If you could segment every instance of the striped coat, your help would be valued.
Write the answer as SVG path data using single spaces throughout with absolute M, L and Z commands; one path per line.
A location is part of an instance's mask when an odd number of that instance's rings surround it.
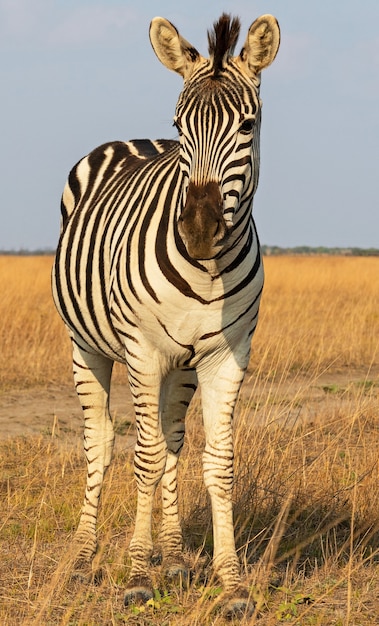
M 259 80 L 261 70 L 272 62 L 279 44 L 279 30 L 275 19 L 264 15 L 252 24 L 239 57 L 231 56 L 239 31 L 239 22 L 223 15 L 209 34 L 210 59 L 203 58 L 166 19 L 154 18 L 150 32 L 152 45 L 162 63 L 184 76 L 184 87 L 177 105 L 174 121 L 179 133 L 179 141 L 151 140 L 106 143 L 93 151 L 72 169 L 62 197 L 62 228 L 53 273 L 53 295 L 58 310 L 68 327 L 73 347 L 74 380 L 85 418 L 84 445 L 88 469 L 85 498 L 76 538 L 81 559 L 91 559 L 96 549 L 96 523 L 98 503 L 104 474 L 111 460 L 114 435 L 108 404 L 113 361 L 126 363 L 136 413 L 137 441 L 135 452 L 135 477 L 139 488 L 135 530 L 129 549 L 133 566 L 124 602 L 144 601 L 153 595 L 148 563 L 152 552 L 151 523 L 153 496 L 158 482 L 162 480 L 163 510 L 160 544 L 167 571 L 186 575 L 177 500 L 177 461 L 183 444 L 185 412 L 199 383 L 200 387 L 206 442 L 203 458 L 204 478 L 212 503 L 214 538 L 214 566 L 232 600 L 232 606 L 247 606 L 234 544 L 231 497 L 233 478 L 232 420 L 234 407 L 249 359 L 251 338 L 256 326 L 263 275 L 259 244 L 250 208 L 258 180 L 260 115 Z

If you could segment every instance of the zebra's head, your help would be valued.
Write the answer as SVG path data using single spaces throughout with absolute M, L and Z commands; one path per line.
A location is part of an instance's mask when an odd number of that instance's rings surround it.
M 259 166 L 259 143 L 261 102 L 259 98 L 260 74 L 275 58 L 280 43 L 280 31 L 276 19 L 270 15 L 261 16 L 250 26 L 245 43 L 238 56 L 233 56 L 240 29 L 239 19 L 223 14 L 208 36 L 210 58 L 204 58 L 189 42 L 184 39 L 168 20 L 158 17 L 153 19 L 150 29 L 150 39 L 156 55 L 166 67 L 179 73 L 184 78 L 184 87 L 178 99 L 174 121 L 180 136 L 180 165 L 183 175 L 184 185 L 181 204 L 178 215 L 178 230 L 190 256 L 194 259 L 208 259 L 216 257 L 225 246 L 232 246 L 239 238 L 251 211 L 251 202 L 258 182 Z

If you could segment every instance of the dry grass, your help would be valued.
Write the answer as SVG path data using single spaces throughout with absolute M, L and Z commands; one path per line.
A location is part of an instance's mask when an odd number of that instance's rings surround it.
M 267 284 L 251 364 L 254 373 L 251 398 L 243 398 L 238 407 L 235 434 L 236 461 L 235 520 L 238 547 L 248 583 L 260 609 L 250 623 L 273 626 L 281 623 L 324 626 L 375 625 L 379 611 L 378 559 L 379 555 L 379 459 L 378 294 L 379 259 L 277 257 L 266 259 Z M 3 441 L 0 450 L 0 487 L 3 504 L 0 516 L 0 623 L 9 626 L 21 624 L 116 625 L 120 624 L 199 626 L 225 624 L 223 617 L 214 606 L 220 590 L 210 571 L 212 544 L 209 507 L 201 476 L 202 433 L 200 412 L 196 403 L 191 410 L 186 444 L 181 463 L 182 511 L 186 548 L 195 576 L 188 589 L 169 588 L 158 567 L 154 569 L 159 596 L 145 609 L 122 609 L 122 592 L 128 573 L 127 545 L 133 528 L 136 496 L 130 450 L 117 454 L 106 479 L 99 522 L 100 548 L 98 558 L 104 577 L 95 585 L 70 579 L 68 547 L 78 519 L 85 479 L 83 457 L 69 440 L 55 435 Z M 1 375 L 3 388 L 47 383 L 45 379 L 66 382 L 70 372 L 69 350 L 64 332 L 49 300 L 49 259 L 0 259 L 0 282 L 5 299 L 1 302 L 3 358 L 7 365 Z M 159 502 L 157 498 L 154 531 L 159 523 Z M 323 372 L 328 371 L 329 383 L 325 384 Z
M 371 364 L 379 364 L 379 258 L 325 257 L 269 257 L 265 259 L 266 282 L 262 303 L 260 320 L 253 342 L 252 363 L 267 370 L 274 362 L 279 373 L 289 369 L 316 372 L 329 368 L 362 368 L 367 371 Z
M 52 301 L 50 285 L 50 276 L 53 259 L 49 257 L 16 257 L 0 256 L 0 291 L 2 295 L 0 303 L 0 318 L 2 322 L 0 332 L 0 342 L 3 361 L 3 366 L 0 371 L 0 389 L 8 389 L 12 387 L 22 388 L 66 380 L 71 376 L 70 349 L 67 334 Z

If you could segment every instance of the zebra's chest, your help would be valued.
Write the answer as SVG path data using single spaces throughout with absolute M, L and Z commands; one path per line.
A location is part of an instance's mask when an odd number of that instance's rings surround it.
M 156 351 L 174 367 L 195 366 L 208 354 L 219 354 L 221 359 L 224 353 L 234 349 L 240 342 L 245 340 L 256 321 L 259 303 L 259 296 L 262 286 L 262 277 L 257 276 L 255 280 L 230 294 L 224 284 L 215 284 L 211 287 L 204 282 L 202 289 L 199 283 L 192 283 L 192 289 L 180 290 L 174 285 L 157 274 L 155 280 L 150 282 L 148 287 L 141 282 L 137 285 L 134 277 L 134 291 L 126 281 L 120 287 L 120 280 L 112 293 L 110 311 L 114 328 L 126 348 L 126 353 L 138 350 L 145 355 L 152 351 Z
M 118 330 L 118 322 L 115 323 L 116 332 L 120 332 L 120 337 L 124 344 L 128 361 L 128 354 L 136 355 L 144 361 L 155 353 L 164 368 L 165 363 L 169 369 L 181 367 L 195 367 L 206 354 L 224 351 L 227 345 L 222 330 L 222 315 L 220 311 L 205 314 L 198 311 L 179 312 L 172 306 L 171 315 L 166 311 L 152 312 L 145 309 L 131 326 L 127 321 L 123 329 Z

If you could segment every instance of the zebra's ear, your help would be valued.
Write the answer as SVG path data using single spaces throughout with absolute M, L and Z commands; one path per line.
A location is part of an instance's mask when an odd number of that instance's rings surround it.
M 178 73 L 185 79 L 189 78 L 196 64 L 202 58 L 198 51 L 187 41 L 181 36 L 173 24 L 164 18 L 156 17 L 152 21 L 150 27 L 150 40 L 153 48 L 159 60 L 169 69 Z
M 250 75 L 256 75 L 271 64 L 275 58 L 280 44 L 280 33 L 279 24 L 274 16 L 267 14 L 256 19 L 250 27 L 247 38 L 239 56 L 240 61 L 244 66 L 246 72 Z

